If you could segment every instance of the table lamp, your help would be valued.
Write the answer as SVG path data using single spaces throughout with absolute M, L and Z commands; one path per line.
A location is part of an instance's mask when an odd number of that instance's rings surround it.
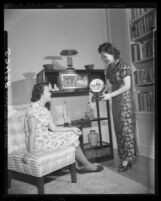
M 69 49 L 64 49 L 66 50 L 62 50 L 60 53 L 61 56 L 66 56 L 67 58 L 67 66 L 68 66 L 67 70 L 75 70 L 73 67 L 72 55 L 73 56 L 78 54 L 77 50 Z

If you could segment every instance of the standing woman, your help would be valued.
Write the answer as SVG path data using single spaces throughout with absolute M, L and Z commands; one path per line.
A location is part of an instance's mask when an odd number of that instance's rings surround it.
M 112 108 L 114 125 L 116 136 L 118 147 L 118 154 L 120 159 L 119 172 L 127 171 L 129 168 L 133 168 L 130 161 L 135 158 L 135 115 L 134 110 L 133 95 L 131 83 L 131 71 L 130 66 L 124 63 L 119 60 L 120 51 L 110 43 L 104 43 L 99 46 L 98 51 L 102 59 L 105 63 L 106 67 L 106 71 L 107 85 L 111 87 L 107 94 L 103 94 L 103 99 L 108 100 L 112 99 Z

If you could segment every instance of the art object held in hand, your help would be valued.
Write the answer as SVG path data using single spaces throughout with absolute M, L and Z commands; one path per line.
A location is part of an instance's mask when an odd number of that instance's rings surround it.
M 94 79 L 91 81 L 89 86 L 92 93 L 93 93 L 92 102 L 95 102 L 97 100 L 101 100 L 103 97 L 102 92 L 105 87 L 104 81 L 102 79 L 96 78 L 98 79 Z

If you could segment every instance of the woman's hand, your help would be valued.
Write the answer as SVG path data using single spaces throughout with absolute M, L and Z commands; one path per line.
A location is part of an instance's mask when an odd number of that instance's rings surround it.
M 103 94 L 103 100 L 110 100 L 112 98 L 111 93 L 106 93 L 108 94 Z
M 76 127 L 72 126 L 74 127 L 70 126 L 72 127 L 65 127 L 59 126 L 61 127 L 56 127 L 55 131 L 58 132 L 72 131 L 73 131 L 78 135 L 82 135 L 82 133 L 80 129 Z
M 77 133 L 75 134 L 81 135 L 82 133 L 80 129 L 76 127 L 71 127 L 71 130 L 73 130 Z
M 64 128 L 63 131 L 65 128 L 65 131 L 73 131 L 78 135 L 82 135 L 82 133 L 80 129 L 76 127 L 71 127 L 73 126 L 69 127 L 62 127 Z
M 29 153 L 25 153 L 23 159 L 22 157 L 22 162 L 26 164 L 27 164 L 27 161 L 28 157 L 32 154 L 28 152 Z

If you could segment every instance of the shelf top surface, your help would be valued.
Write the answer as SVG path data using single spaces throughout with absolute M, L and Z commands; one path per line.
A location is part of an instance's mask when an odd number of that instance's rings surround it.
M 50 69 L 52 70 L 42 69 L 42 71 L 47 72 L 55 73 L 53 72 L 57 73 L 61 72 L 59 73 L 64 72 L 103 72 L 106 70 L 104 69 L 95 69 L 91 70 L 81 69 L 75 69 L 75 71 L 65 70 L 58 70 Z

